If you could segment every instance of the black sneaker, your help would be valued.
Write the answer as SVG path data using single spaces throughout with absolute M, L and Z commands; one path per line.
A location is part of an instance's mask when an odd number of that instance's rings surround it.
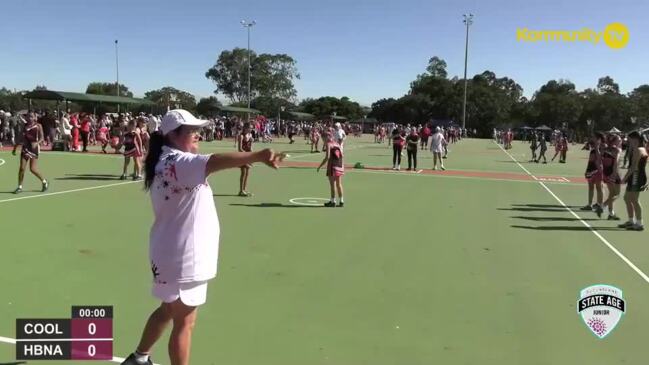
M 337 206 L 338 207 L 344 207 L 344 202 L 340 202 Z
M 120 180 L 126 180 L 127 179 L 127 175 L 126 174 L 122 174 L 124 175 L 121 175 Z
M 614 215 L 609 214 L 607 220 L 611 220 L 618 221 L 621 219 L 619 217 L 613 214 Z
M 331 201 L 328 201 L 330 202 L 324 203 L 325 208 L 326 207 L 336 207 L 336 203 Z
M 629 221 L 626 222 L 618 225 L 618 228 L 622 228 L 625 229 L 634 225 L 635 224 Z
M 146 363 L 141 363 L 137 362 L 136 357 L 135 359 L 135 354 L 132 354 L 124 360 L 120 365 L 153 365 L 153 362 L 150 356 Z
M 49 186 L 49 183 L 46 179 L 42 184 L 42 192 L 46 192 L 48 190 Z
M 17 194 L 18 194 L 22 192 L 24 190 L 20 187 L 19 187 L 12 193 Z
M 636 223 L 626 227 L 626 230 L 638 231 L 642 231 L 644 230 L 644 226 Z
M 599 205 L 597 203 L 595 206 L 595 211 L 598 217 L 601 218 L 603 212 L 603 208 Z

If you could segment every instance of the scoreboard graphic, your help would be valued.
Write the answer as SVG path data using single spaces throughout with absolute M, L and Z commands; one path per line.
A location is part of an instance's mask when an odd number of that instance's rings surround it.
M 61 319 L 16 319 L 16 360 L 113 360 L 113 306 L 71 306 L 71 318 Z

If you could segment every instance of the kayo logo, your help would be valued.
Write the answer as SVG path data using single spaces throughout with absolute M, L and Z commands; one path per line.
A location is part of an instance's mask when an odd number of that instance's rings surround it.
M 594 44 L 598 44 L 603 40 L 606 45 L 611 48 L 616 49 L 624 48 L 629 40 L 629 30 L 623 23 L 609 23 L 602 32 L 598 32 L 590 28 L 583 28 L 579 30 L 530 30 L 527 28 L 517 28 L 516 35 L 518 42 L 537 42 L 541 41 L 550 42 L 590 42 Z

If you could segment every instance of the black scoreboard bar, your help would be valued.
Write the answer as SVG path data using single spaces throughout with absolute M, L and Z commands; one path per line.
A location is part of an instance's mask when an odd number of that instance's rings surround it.
M 71 311 L 71 318 L 65 319 L 47 319 L 37 318 L 16 320 L 16 360 L 112 360 L 113 332 L 112 322 L 113 314 L 113 306 L 72 306 Z

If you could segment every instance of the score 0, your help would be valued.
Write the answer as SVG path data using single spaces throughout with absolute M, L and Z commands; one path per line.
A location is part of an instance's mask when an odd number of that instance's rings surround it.
M 71 343 L 72 360 L 112 360 L 112 343 L 113 339 L 112 324 L 113 310 L 112 306 L 73 306 L 70 323 L 72 344 Z

